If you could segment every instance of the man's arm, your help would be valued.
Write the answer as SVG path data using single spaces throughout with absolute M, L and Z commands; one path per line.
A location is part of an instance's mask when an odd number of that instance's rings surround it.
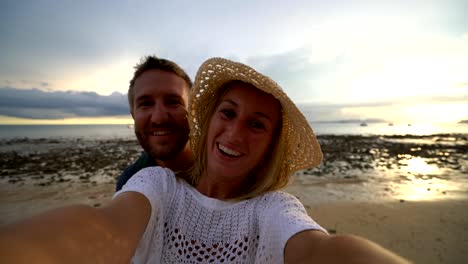
M 71 206 L 53 210 L 17 223 L 0 227 L 0 263 L 129 263 L 150 218 L 151 208 L 149 201 L 141 194 L 134 192 L 126 192 L 116 197 L 107 207 L 97 208 L 81 205 Z
M 308 230 L 299 233 L 290 238 L 287 243 L 285 249 L 285 263 L 379 263 L 383 264 L 410 263 L 410 262 L 382 247 L 370 241 L 360 237 L 351 235 L 328 235 L 319 231 Z

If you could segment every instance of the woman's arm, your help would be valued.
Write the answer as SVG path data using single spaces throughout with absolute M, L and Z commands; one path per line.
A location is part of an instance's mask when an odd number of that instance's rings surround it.
M 360 237 L 351 235 L 327 235 L 319 231 L 308 230 L 299 233 L 290 238 L 287 243 L 285 249 L 285 263 L 381 263 L 383 264 L 411 263 L 399 256 L 370 241 Z
M 17 223 L 0 227 L 0 263 L 126 263 L 130 261 L 149 220 L 151 212 L 151 206 L 146 197 L 139 193 L 133 192 L 125 192 L 116 197 L 106 208 L 95 208 L 83 205 L 76 205 L 53 210 Z

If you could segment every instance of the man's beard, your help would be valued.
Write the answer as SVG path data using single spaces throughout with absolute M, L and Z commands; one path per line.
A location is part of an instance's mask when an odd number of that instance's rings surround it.
M 184 149 L 186 144 L 188 140 L 188 132 L 186 138 L 180 138 L 171 143 L 172 148 L 169 149 L 166 147 L 155 146 L 151 145 L 149 138 L 147 133 L 140 131 L 135 127 L 135 134 L 140 144 L 144 150 L 154 161 L 159 160 L 164 161 L 173 159 Z M 182 129 L 181 127 L 177 129 Z

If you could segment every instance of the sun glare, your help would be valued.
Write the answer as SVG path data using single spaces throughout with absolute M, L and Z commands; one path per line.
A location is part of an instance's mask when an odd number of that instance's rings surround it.
M 125 59 L 114 61 L 105 65 L 92 65 L 88 67 L 84 67 L 74 71 L 69 70 L 63 73 L 64 78 L 51 82 L 53 86 L 62 89 L 65 87 L 69 90 L 80 91 L 86 91 L 95 92 L 102 95 L 108 95 L 114 92 L 126 93 L 128 88 L 128 84 L 133 72 L 133 67 L 137 59 L 133 58 L 129 59 Z
M 423 159 L 419 157 L 413 157 L 407 161 L 407 171 L 413 174 L 435 174 L 439 173 L 439 168 L 435 165 L 430 165 Z
M 445 199 L 453 196 L 460 190 L 461 186 L 457 183 L 445 178 L 442 170 L 437 165 L 428 163 L 427 160 L 420 157 L 416 157 L 409 155 L 405 155 L 405 158 L 399 161 L 401 167 L 401 171 L 404 175 L 405 181 L 398 185 L 399 193 L 398 197 L 405 200 L 411 200 L 415 201 Z M 450 195 L 446 194 L 450 191 Z
M 452 103 L 430 104 L 420 104 L 403 106 L 402 108 L 403 116 L 405 116 L 409 119 L 415 120 L 420 123 L 432 124 L 439 123 L 456 123 L 461 120 L 466 119 L 467 117 L 466 109 L 468 109 L 468 102 L 463 103 Z
M 388 122 L 404 124 L 419 124 L 423 125 L 440 124 L 455 124 L 458 122 L 467 118 L 466 109 L 468 109 L 468 102 L 449 103 L 447 102 L 425 104 L 419 103 L 411 104 L 408 102 L 403 102 L 405 103 L 390 105 L 379 106 L 351 107 L 342 108 L 342 114 L 349 118 L 369 118 L 382 119 Z
M 310 47 L 310 61 L 316 63 L 336 63 L 333 71 L 324 83 L 340 93 L 335 93 L 324 99 L 327 101 L 344 103 L 352 101 L 356 103 L 375 102 L 391 102 L 414 98 L 416 102 L 404 102 L 417 104 L 426 103 L 428 99 L 443 97 L 462 98 L 468 93 L 467 88 L 458 84 L 468 83 L 467 75 L 468 63 L 468 37 L 450 37 L 437 33 L 427 32 L 411 21 L 399 20 L 382 17 L 354 17 L 345 17 L 341 20 L 326 24 L 316 26 L 316 30 L 311 34 Z M 434 120 L 424 120 L 432 122 L 452 122 L 467 118 L 459 113 L 460 108 L 450 106 L 448 110 L 440 107 L 426 106 L 419 106 L 401 110 L 402 116 L 409 114 L 412 119 L 417 120 L 425 116 L 436 116 Z M 367 23 L 372 20 L 372 24 Z M 425 109 L 420 111 L 415 109 Z

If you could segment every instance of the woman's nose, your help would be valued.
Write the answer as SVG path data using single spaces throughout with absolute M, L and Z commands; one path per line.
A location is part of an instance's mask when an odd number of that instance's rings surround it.
M 228 130 L 229 138 L 234 141 L 241 141 L 243 136 L 244 136 L 246 127 L 244 126 L 242 122 L 238 121 L 233 121 L 230 125 L 227 130 Z

